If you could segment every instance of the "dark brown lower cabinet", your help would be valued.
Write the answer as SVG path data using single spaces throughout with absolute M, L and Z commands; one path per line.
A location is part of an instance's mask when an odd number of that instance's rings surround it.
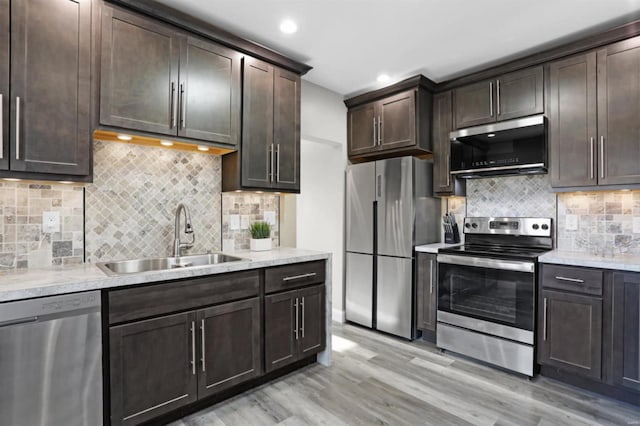
M 640 391 L 640 274 L 633 273 L 613 272 L 612 309 L 613 319 L 612 326 L 613 336 L 612 359 L 612 378 L 614 384 L 634 391 Z
M 436 274 L 437 270 L 436 255 L 425 253 L 416 253 L 416 272 L 417 294 L 417 323 L 416 328 L 434 332 L 436 331 L 437 293 L 437 283 Z
M 600 380 L 602 375 L 602 298 L 570 293 L 551 291 L 543 289 L 541 293 L 542 317 L 538 334 L 539 350 L 538 355 L 539 363 L 552 366 L 587 377 Z
M 278 293 L 265 296 L 265 371 L 269 372 L 322 351 L 325 346 L 325 304 L 324 285 L 316 285 L 311 287 Z
M 110 328 L 111 417 L 111 425 L 135 425 L 193 402 L 197 400 L 197 381 L 195 359 L 196 336 L 195 331 L 196 312 L 190 312 L 151 319 Z

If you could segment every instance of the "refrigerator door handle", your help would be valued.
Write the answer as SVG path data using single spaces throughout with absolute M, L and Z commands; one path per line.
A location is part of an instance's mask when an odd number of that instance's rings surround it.
M 376 191 L 377 197 L 381 197 L 382 195 L 382 175 L 377 175 L 376 182 Z

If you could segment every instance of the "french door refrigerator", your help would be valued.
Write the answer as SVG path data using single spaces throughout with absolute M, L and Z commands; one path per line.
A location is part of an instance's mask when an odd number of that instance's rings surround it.
M 432 162 L 411 157 L 400 157 L 348 166 L 346 176 L 346 319 L 351 322 L 409 339 L 415 338 L 415 323 L 414 246 L 439 241 L 440 200 L 432 196 Z

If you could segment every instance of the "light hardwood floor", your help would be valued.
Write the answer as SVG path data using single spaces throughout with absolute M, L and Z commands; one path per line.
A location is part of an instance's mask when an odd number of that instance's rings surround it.
M 455 356 L 440 353 L 433 345 L 420 341 L 408 342 L 354 326 L 333 324 L 333 365 L 329 368 L 315 364 L 171 424 L 172 426 L 237 425 L 453 425 L 640 425 L 640 407 L 616 401 L 548 379 L 539 377 L 532 381 Z

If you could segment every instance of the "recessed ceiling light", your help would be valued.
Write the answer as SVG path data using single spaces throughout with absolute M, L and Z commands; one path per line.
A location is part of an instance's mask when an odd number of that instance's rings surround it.
M 495 134 L 494 133 L 490 133 L 486 135 L 488 136 L 486 137 L 490 138 L 495 137 Z
M 209 147 L 201 145 L 198 145 L 197 149 L 200 151 L 201 151 L 205 152 L 209 150 Z
M 124 141 L 128 141 L 132 140 L 132 136 L 123 134 L 119 134 L 118 136 L 117 134 L 117 138 Z
M 281 22 L 280 27 L 279 27 L 281 32 L 285 34 L 292 34 L 296 32 L 298 28 L 296 23 L 292 20 L 290 19 L 286 19 Z
M 390 79 L 389 75 L 385 74 L 381 74 L 377 76 L 377 81 L 381 83 L 386 83 L 390 81 Z
M 160 143 L 161 145 L 166 146 L 168 147 L 173 146 L 173 142 L 166 140 L 161 140 Z

